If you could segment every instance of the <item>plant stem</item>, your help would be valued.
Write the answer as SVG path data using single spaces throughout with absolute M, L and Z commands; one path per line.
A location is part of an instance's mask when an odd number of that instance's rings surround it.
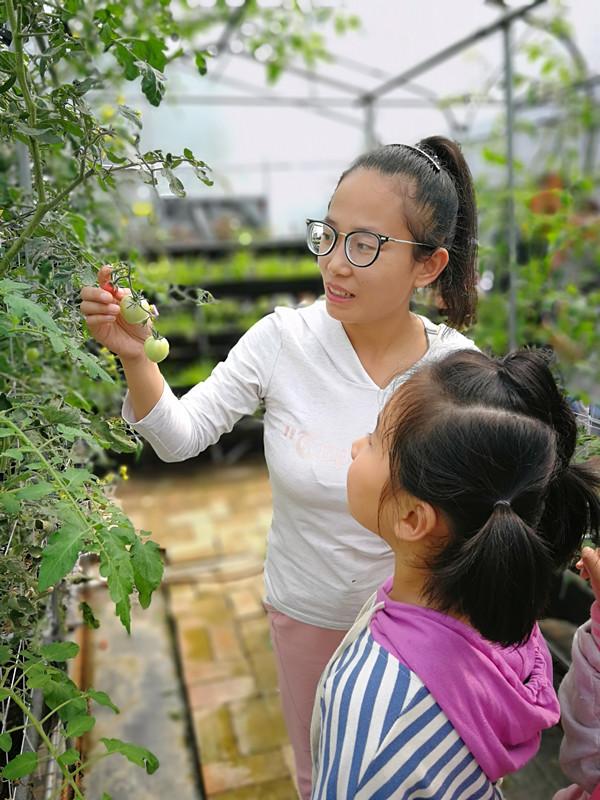
M 73 507 L 83 523 L 85 528 L 84 533 L 95 528 L 93 525 L 88 524 L 86 519 L 80 509 L 76 500 L 71 494 L 68 489 L 68 485 L 63 481 L 60 474 L 44 456 L 42 452 L 37 448 L 35 443 L 8 417 L 3 413 L 0 416 L 5 424 L 14 430 L 17 437 L 32 449 L 44 464 L 54 480 L 65 494 L 66 498 Z
M 77 501 L 72 495 L 68 489 L 68 485 L 64 483 L 59 473 L 44 456 L 31 439 L 3 412 L 0 416 L 4 423 L 14 430 L 17 437 L 31 448 L 42 461 L 56 482 L 64 493 L 67 500 L 73 507 L 78 517 L 81 519 L 83 527 L 83 535 L 87 534 L 90 530 L 95 532 L 95 526 L 89 524 L 85 516 L 82 512 Z M 99 550 L 107 557 L 108 555 L 102 541 L 102 537 L 96 535 L 95 540 Z
M 11 699 L 22 711 L 36 730 L 40 738 L 44 743 L 49 753 L 59 766 L 64 778 L 72 789 L 76 798 L 80 800 L 86 800 L 80 792 L 76 782 L 70 773 L 67 767 L 62 765 L 59 760 L 60 755 L 53 746 L 51 741 L 46 734 L 43 727 L 40 722 L 30 711 L 18 693 L 11 690 L 7 690 Z
M 13 0 L 5 0 L 7 15 L 13 36 L 17 79 L 28 111 L 28 121 L 31 128 L 35 128 L 37 123 L 36 107 L 30 92 L 25 65 L 25 61 L 19 15 L 15 10 Z M 33 161 L 35 185 L 39 203 L 45 203 L 45 191 L 43 177 L 42 161 L 38 143 L 33 136 L 29 136 L 29 147 Z
M 14 255 L 16 255 L 23 246 L 30 235 L 37 226 L 45 214 L 44 206 L 38 206 L 31 220 L 27 226 L 9 248 L 0 262 L 0 276 L 8 266 Z

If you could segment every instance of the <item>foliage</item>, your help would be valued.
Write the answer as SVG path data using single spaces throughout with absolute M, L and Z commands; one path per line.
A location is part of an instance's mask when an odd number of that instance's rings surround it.
M 82 798 L 78 780 L 84 767 L 70 742 L 94 724 L 88 701 L 111 705 L 104 693 L 78 689 L 56 663 L 75 656 L 76 645 L 46 643 L 46 613 L 51 598 L 61 598 L 80 553 L 95 553 L 119 618 L 129 631 L 131 594 L 146 608 L 161 579 L 162 565 L 157 546 L 133 525 L 108 498 L 97 468 L 110 463 L 109 453 L 135 453 L 141 446 L 116 415 L 121 386 L 115 357 L 88 345 L 78 309 L 80 286 L 95 282 L 98 267 L 118 254 L 118 175 L 131 172 L 153 186 L 162 175 L 175 196 L 185 193 L 176 169 L 185 163 L 205 185 L 212 185 L 208 166 L 187 147 L 181 154 L 141 149 L 141 114 L 121 103 L 115 116 L 96 109 L 96 90 L 117 92 L 124 81 L 136 82 L 149 104 L 159 105 L 166 90 L 169 65 L 176 60 L 191 60 L 200 76 L 208 70 L 214 42 L 243 18 L 254 23 L 257 47 L 268 29 L 275 52 L 265 63 L 270 79 L 286 64 L 291 51 L 309 61 L 323 57 L 322 38 L 309 33 L 310 18 L 299 6 L 266 14 L 251 0 L 235 15 L 223 0 L 203 12 L 190 3 L 165 0 L 65 0 L 59 4 L 34 0 L 0 0 L 0 386 L 0 601 L 0 701 L 4 712 L 17 710 L 19 719 L 0 735 L 0 749 L 7 754 L 1 778 L 11 783 L 29 776 L 39 764 L 36 752 L 19 754 L 24 724 L 33 727 L 62 774 L 62 786 Z M 159 766 L 153 755 L 136 746 L 106 739 L 107 754 L 118 752 L 151 772 Z M 37 690 L 42 693 L 46 708 L 41 719 L 31 711 L 31 693 Z M 90 608 L 81 608 L 85 624 L 97 625 Z M 326 19 L 343 26 L 345 17 L 326 12 Z M 58 746 L 49 726 L 61 735 Z M 277 21 L 281 34 L 272 33 Z
M 239 250 L 226 259 L 213 260 L 204 258 L 163 258 L 150 262 L 138 262 L 136 269 L 140 281 L 148 291 L 159 291 L 166 281 L 182 286 L 199 285 L 211 286 L 209 284 L 242 280 L 294 278 L 301 277 L 319 277 L 319 272 L 314 258 L 308 255 L 300 257 L 284 257 L 280 255 L 266 256 L 257 256 L 250 250 Z
M 600 131 L 600 114 L 589 79 L 591 73 L 570 26 L 565 2 L 554 0 L 544 20 L 531 13 L 523 21 L 528 27 L 515 54 L 515 178 L 517 189 L 513 198 L 517 225 L 516 302 L 517 344 L 551 347 L 557 356 L 557 367 L 570 395 L 586 403 L 597 402 L 600 389 L 600 294 L 598 238 L 600 231 L 600 210 L 596 193 L 598 135 Z M 481 288 L 479 320 L 472 333 L 480 345 L 500 354 L 508 351 L 509 263 L 507 224 L 508 195 L 504 189 L 506 162 L 505 137 L 505 117 L 501 114 L 488 139 L 480 148 L 486 168 L 478 181 Z

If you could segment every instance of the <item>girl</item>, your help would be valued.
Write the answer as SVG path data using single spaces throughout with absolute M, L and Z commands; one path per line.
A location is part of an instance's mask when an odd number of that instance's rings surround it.
M 583 577 L 589 578 L 595 599 L 591 611 L 591 618 L 577 630 L 573 641 L 571 666 L 559 688 L 561 719 L 564 736 L 560 752 L 560 765 L 564 772 L 577 783 L 556 793 L 553 800 L 600 800 L 600 551 L 587 547 L 582 550 L 582 558 L 577 565 Z
M 475 346 L 452 327 L 438 326 L 409 311 L 413 290 L 434 285 L 442 299 L 450 326 L 461 327 L 473 319 L 475 302 L 476 214 L 471 176 L 458 145 L 442 137 L 430 137 L 416 147 L 390 144 L 357 159 L 341 177 L 329 204 L 326 219 L 307 222 L 307 243 L 317 257 L 326 297 L 303 309 L 279 308 L 251 328 L 208 379 L 177 400 L 155 364 L 146 359 L 142 344 L 149 331 L 123 321 L 113 297 L 98 287 L 83 287 L 81 309 L 92 337 L 121 357 L 128 387 L 122 415 L 167 463 L 194 457 L 229 431 L 243 414 L 251 414 L 263 401 L 265 454 L 272 484 L 274 508 L 265 566 L 266 597 L 285 719 L 294 750 L 301 796 L 306 799 L 311 792 L 310 721 L 318 677 L 366 599 L 392 570 L 393 556 L 386 542 L 376 539 L 348 514 L 345 486 L 351 443 L 363 430 L 371 428 L 394 387 L 416 369 L 452 351 Z M 110 267 L 101 268 L 99 285 L 110 280 Z
M 318 689 L 313 716 L 314 800 L 341 798 L 432 798 L 436 800 L 501 797 L 493 784 L 504 775 L 519 768 L 537 752 L 541 730 L 558 722 L 559 708 L 552 684 L 551 659 L 536 623 L 543 610 L 555 568 L 571 556 L 585 532 L 600 533 L 600 478 L 585 466 L 571 464 L 576 436 L 575 419 L 542 358 L 526 351 L 496 361 L 476 351 L 464 351 L 423 368 L 400 387 L 382 413 L 374 433 L 354 443 L 347 484 L 349 508 L 355 519 L 389 544 L 395 556 L 394 574 L 368 602 L 325 670 Z

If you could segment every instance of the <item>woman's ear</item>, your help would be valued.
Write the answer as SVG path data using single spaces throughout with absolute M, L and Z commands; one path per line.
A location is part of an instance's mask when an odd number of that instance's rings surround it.
M 435 281 L 447 266 L 449 258 L 449 254 L 447 248 L 438 247 L 426 261 L 417 262 L 417 276 L 414 284 L 415 288 L 422 288 L 431 284 Z
M 413 543 L 422 540 L 431 534 L 439 532 L 441 520 L 437 510 L 428 502 L 413 498 L 412 502 L 406 505 L 394 523 L 394 536 L 400 542 Z

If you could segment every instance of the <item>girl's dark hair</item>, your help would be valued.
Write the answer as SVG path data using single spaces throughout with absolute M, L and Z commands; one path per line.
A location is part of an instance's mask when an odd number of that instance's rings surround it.
M 427 246 L 413 245 L 415 260 L 423 261 L 430 257 L 434 249 L 445 246 L 449 252 L 449 262 L 434 284 L 441 296 L 449 324 L 459 328 L 475 322 L 476 301 L 477 212 L 472 176 L 458 143 L 441 136 L 433 136 L 421 140 L 416 146 L 427 155 L 405 145 L 389 144 L 358 157 L 342 175 L 339 182 L 356 169 L 375 170 L 386 176 L 408 178 L 410 184 L 406 192 L 406 224 L 413 238 L 419 242 L 426 242 Z
M 390 483 L 384 496 L 404 490 L 438 508 L 446 520 L 451 534 L 427 561 L 426 599 L 437 609 L 465 614 L 484 637 L 506 646 L 526 641 L 544 609 L 555 568 L 575 552 L 585 534 L 598 538 L 600 531 L 600 476 L 587 466 L 571 464 L 576 434 L 575 418 L 559 391 L 546 362 L 535 353 L 523 351 L 498 360 L 476 351 L 460 351 L 418 372 L 397 390 L 384 415 L 390 462 Z

